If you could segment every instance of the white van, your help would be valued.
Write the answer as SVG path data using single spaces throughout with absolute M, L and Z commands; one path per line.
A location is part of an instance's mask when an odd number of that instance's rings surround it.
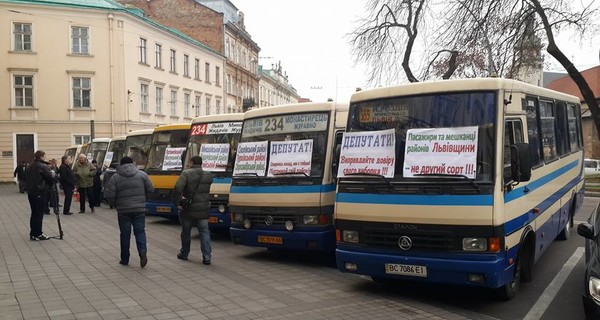
M 587 176 L 591 175 L 600 174 L 600 160 L 594 159 L 584 159 L 584 167 L 585 175 Z

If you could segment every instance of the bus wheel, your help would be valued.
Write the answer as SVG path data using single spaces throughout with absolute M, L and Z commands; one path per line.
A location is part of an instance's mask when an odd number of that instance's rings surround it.
M 515 269 L 515 273 L 512 281 L 496 289 L 495 293 L 498 298 L 503 301 L 508 301 L 515 297 L 518 293 L 520 288 L 521 280 L 521 272 L 522 267 L 521 256 L 522 254 L 520 253 L 517 259 L 517 263 Z
M 569 217 L 566 225 L 564 229 L 558 234 L 557 239 L 560 240 L 568 240 L 570 237 L 571 230 L 573 222 L 573 221 L 572 217 Z

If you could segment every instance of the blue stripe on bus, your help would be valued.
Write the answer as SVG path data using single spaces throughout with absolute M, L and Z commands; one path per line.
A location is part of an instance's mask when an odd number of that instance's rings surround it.
M 315 193 L 328 192 L 335 191 L 335 184 L 327 184 L 325 185 L 319 185 L 297 186 L 232 186 L 230 190 L 230 194 L 235 193 Z
M 225 178 L 220 178 L 214 177 L 213 179 L 213 183 L 222 184 L 231 184 L 232 180 L 232 178 L 231 177 Z
M 508 193 L 504 197 L 504 202 L 507 203 L 520 198 L 524 196 L 528 193 L 532 192 L 540 188 L 544 185 L 577 166 L 579 160 L 576 160 L 541 178 L 534 181 L 526 186 L 520 187 L 515 189 Z M 526 193 L 525 190 L 529 190 Z
M 392 195 L 372 194 L 344 193 L 338 193 L 336 198 L 337 202 L 344 203 L 388 204 L 417 205 L 450 206 L 491 206 L 493 203 L 493 195 L 402 195 L 396 194 Z

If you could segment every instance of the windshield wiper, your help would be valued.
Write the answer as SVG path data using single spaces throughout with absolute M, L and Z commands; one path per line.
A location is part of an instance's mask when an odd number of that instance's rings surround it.
M 458 177 L 463 179 L 467 181 L 479 192 L 480 190 L 479 186 L 474 180 L 470 178 L 465 175 L 457 174 L 415 174 L 415 176 L 419 176 L 436 177 Z
M 310 178 L 311 177 L 304 172 L 281 172 L 279 173 L 272 174 L 275 176 L 288 175 L 301 174 L 308 178 Z
M 239 173 L 234 176 L 246 175 L 250 175 L 254 176 L 260 181 L 262 181 L 261 177 L 256 173 L 251 172 L 248 172 L 244 173 Z
M 384 180 L 389 186 L 389 187 L 394 188 L 394 187 L 390 180 L 384 176 L 380 174 L 368 173 L 362 173 L 356 172 L 358 173 L 350 173 L 346 175 L 351 176 L 367 176 L 378 177 Z

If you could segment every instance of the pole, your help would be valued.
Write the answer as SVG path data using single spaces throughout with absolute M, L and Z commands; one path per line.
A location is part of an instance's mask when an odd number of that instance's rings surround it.
M 94 120 L 90 120 L 90 142 L 94 140 L 95 136 L 95 131 Z

